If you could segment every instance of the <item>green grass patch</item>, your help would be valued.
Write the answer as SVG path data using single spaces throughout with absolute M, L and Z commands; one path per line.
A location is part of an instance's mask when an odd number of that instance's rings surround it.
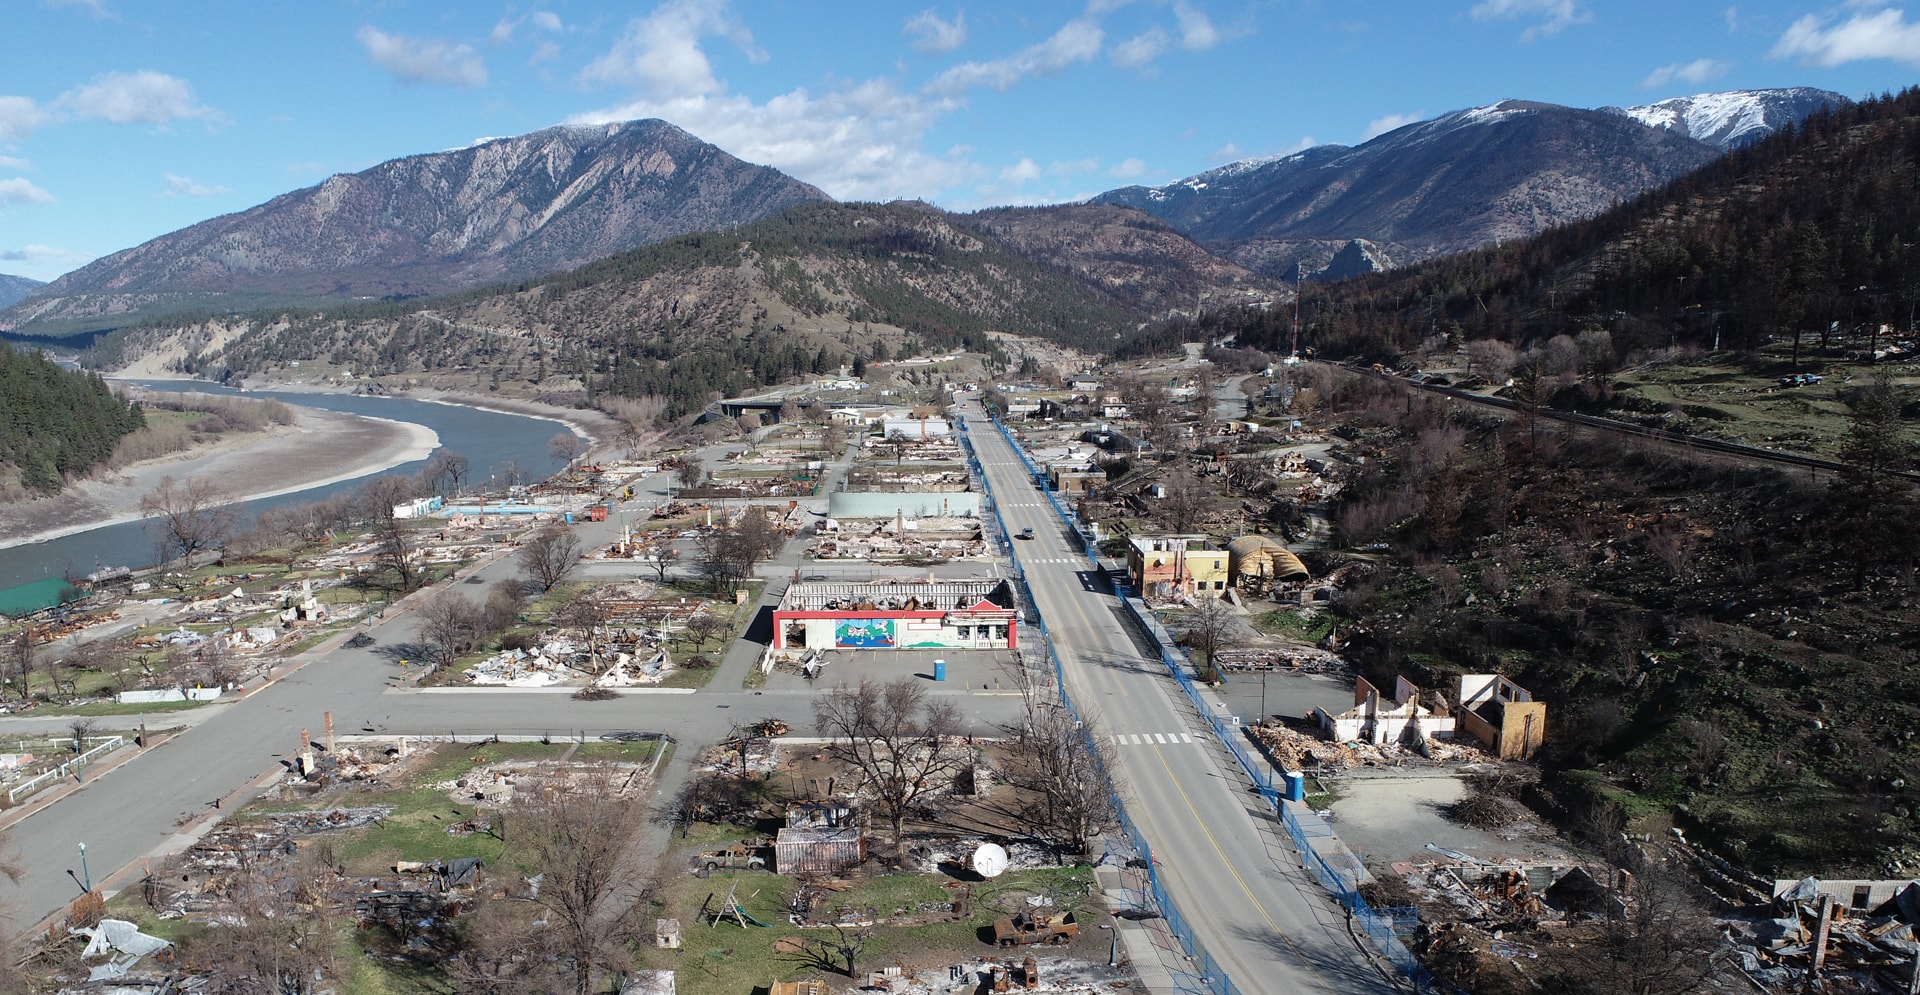
M 1315 644 L 1334 630 L 1335 618 L 1330 611 L 1304 612 L 1298 609 L 1281 609 L 1253 616 L 1251 621 L 1258 630 L 1266 634 L 1286 636 L 1306 643 Z
M 185 701 L 171 702 L 140 703 L 94 702 L 79 704 L 42 704 L 24 714 L 29 717 L 78 716 L 116 716 L 185 711 L 203 707 L 209 702 Z

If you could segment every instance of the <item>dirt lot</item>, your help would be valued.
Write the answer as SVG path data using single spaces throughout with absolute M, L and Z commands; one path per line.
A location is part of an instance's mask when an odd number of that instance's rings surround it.
M 1332 807 L 1335 833 L 1353 850 L 1366 856 L 1369 867 L 1383 867 L 1395 861 L 1445 859 L 1425 846 L 1430 843 L 1491 863 L 1515 860 L 1524 862 L 1575 861 L 1576 856 L 1556 842 L 1553 830 L 1530 820 L 1495 833 L 1471 828 L 1447 819 L 1444 809 L 1467 793 L 1463 772 L 1392 773 L 1371 771 L 1352 772 L 1328 780 L 1335 797 Z

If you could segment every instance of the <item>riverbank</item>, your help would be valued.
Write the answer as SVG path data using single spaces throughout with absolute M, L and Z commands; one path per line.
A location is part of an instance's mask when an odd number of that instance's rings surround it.
M 367 395 L 467 407 L 559 423 L 596 446 L 617 434 L 618 426 L 612 418 L 599 410 L 562 407 L 528 399 L 439 387 L 417 386 L 386 393 Z M 291 394 L 351 394 L 355 391 L 327 384 L 308 381 L 283 381 L 248 380 L 247 387 L 252 391 Z
M 142 462 L 109 472 L 100 478 L 69 486 L 58 496 L 0 506 L 0 549 L 40 542 L 105 526 L 140 520 L 139 503 L 164 477 L 215 479 L 237 502 L 272 497 L 368 475 L 428 457 L 439 444 L 437 433 L 422 425 L 296 406 L 296 423 L 222 441 L 213 447 Z M 141 559 L 130 551 L 129 559 Z

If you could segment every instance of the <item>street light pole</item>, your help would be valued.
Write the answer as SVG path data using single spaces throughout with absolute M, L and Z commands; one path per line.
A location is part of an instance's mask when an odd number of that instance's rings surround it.
M 88 869 L 86 853 L 87 848 L 85 842 L 81 842 L 77 844 L 82 867 L 83 884 L 87 892 L 91 893 L 93 890 L 91 883 L 90 872 Z

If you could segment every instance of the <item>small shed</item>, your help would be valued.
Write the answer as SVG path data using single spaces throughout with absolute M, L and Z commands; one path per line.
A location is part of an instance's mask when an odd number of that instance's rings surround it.
M 866 858 L 866 836 L 857 826 L 843 826 L 832 828 L 781 828 L 776 836 L 774 871 L 782 875 L 836 875 L 858 867 Z

